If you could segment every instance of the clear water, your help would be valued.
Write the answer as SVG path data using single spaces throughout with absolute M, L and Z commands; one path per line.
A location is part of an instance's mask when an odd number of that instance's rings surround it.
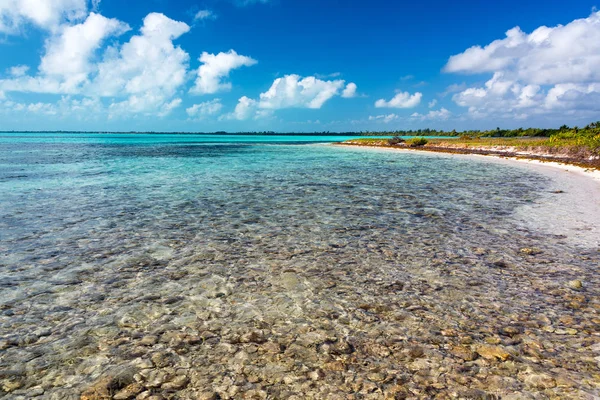
M 353 355 L 322 354 L 319 346 L 306 346 L 306 353 L 285 354 L 287 375 L 301 375 L 320 367 L 331 380 L 311 386 L 313 398 L 331 398 L 332 393 L 369 391 L 368 385 L 340 388 L 350 372 L 326 369 L 334 358 L 354 357 L 353 379 L 372 374 L 374 370 L 414 375 L 406 349 L 416 345 L 423 349 L 429 371 L 450 370 L 459 378 L 402 378 L 407 391 L 418 396 L 473 388 L 501 395 L 519 393 L 588 396 L 598 392 L 598 366 L 594 364 L 600 324 L 598 250 L 577 247 L 557 236 L 524 227 L 514 219 L 515 211 L 541 198 L 552 184 L 547 177 L 521 168 L 444 156 L 373 151 L 323 144 L 350 138 L 245 136 L 53 134 L 0 134 L 0 373 L 5 383 L 0 396 L 29 398 L 34 393 L 45 398 L 72 398 L 118 366 L 130 366 L 158 351 L 172 352 L 178 373 L 185 370 L 189 383 L 179 390 L 150 389 L 169 398 L 193 398 L 199 391 L 214 390 L 227 399 L 225 376 L 242 375 L 239 391 L 263 391 L 273 399 L 307 392 L 307 387 L 264 376 L 273 362 L 260 352 L 248 354 L 261 378 L 257 382 L 231 365 L 232 356 L 254 344 L 238 340 L 251 329 L 259 329 L 268 343 L 280 343 L 287 353 L 306 331 L 323 331 L 337 340 L 353 341 Z M 474 362 L 485 375 L 456 369 L 466 361 L 452 356 L 451 348 L 467 345 L 471 350 L 493 342 L 511 354 L 508 362 L 480 357 Z M 194 335 L 210 331 L 214 342 L 192 345 L 183 353 L 166 340 L 145 348 L 137 343 L 145 334 L 165 335 L 165 331 Z M 576 383 L 546 388 L 531 383 L 534 372 Z M 399 378 L 371 382 L 382 396 Z M 497 333 L 505 326 L 518 326 L 518 339 Z M 368 351 L 376 345 L 389 347 L 391 355 L 376 356 Z M 572 279 L 585 282 L 582 291 L 569 288 Z M 496 384 L 491 377 L 512 377 L 510 383 Z M 532 341 L 541 345 L 534 355 Z M 226 343 L 236 351 L 222 350 Z

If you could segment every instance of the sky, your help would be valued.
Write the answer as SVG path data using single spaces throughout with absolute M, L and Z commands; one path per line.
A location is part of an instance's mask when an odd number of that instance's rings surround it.
M 0 0 L 0 130 L 174 131 L 205 132 L 225 131 L 330 132 L 390 131 L 428 128 L 453 130 L 535 127 L 582 126 L 600 119 L 600 13 L 592 0 L 505 0 L 501 2 L 424 0 L 419 2 L 368 0 Z

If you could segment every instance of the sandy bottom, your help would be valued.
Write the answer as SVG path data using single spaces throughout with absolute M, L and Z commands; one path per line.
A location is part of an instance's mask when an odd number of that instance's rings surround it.
M 529 171 L 533 170 L 551 179 L 552 187 L 545 196 L 530 205 L 521 207 L 515 210 L 515 216 L 523 225 L 542 233 L 563 236 L 566 242 L 588 248 L 600 247 L 600 171 L 556 162 L 548 162 L 521 158 L 503 157 L 493 155 L 465 154 L 450 154 L 418 150 L 383 148 L 376 148 L 368 146 L 351 146 L 378 151 L 393 151 L 419 153 L 426 156 L 449 157 L 472 159 L 484 159 L 488 162 L 504 165 L 521 166 Z

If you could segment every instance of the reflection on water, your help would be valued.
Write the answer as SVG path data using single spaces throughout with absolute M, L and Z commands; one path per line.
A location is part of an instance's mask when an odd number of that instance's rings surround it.
M 289 145 L 275 139 L 262 143 L 215 138 L 180 141 L 179 137 L 33 137 L 0 138 L 0 397 L 78 398 L 83 390 L 86 398 L 150 398 L 295 398 L 483 398 L 487 395 L 520 398 L 591 398 L 599 388 L 600 280 L 597 275 L 598 251 L 579 249 L 557 237 L 532 231 L 513 221 L 514 209 L 537 200 L 550 183 L 543 176 L 516 168 L 465 159 L 368 151 L 319 145 Z

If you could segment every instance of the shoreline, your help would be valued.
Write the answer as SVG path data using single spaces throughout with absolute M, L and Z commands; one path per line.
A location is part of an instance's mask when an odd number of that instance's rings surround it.
M 453 157 L 481 160 L 514 167 L 520 167 L 540 174 L 550 179 L 549 186 L 540 199 L 535 203 L 515 209 L 515 219 L 525 226 L 535 226 L 536 230 L 552 235 L 564 236 L 564 240 L 576 245 L 591 248 L 600 248 L 600 170 L 588 168 L 578 165 L 564 163 L 554 160 L 542 160 L 525 157 L 514 157 L 498 154 L 462 153 L 432 151 L 426 148 L 405 148 L 385 146 L 374 146 L 338 143 L 340 147 L 402 152 L 413 153 L 422 153 L 423 155 Z
M 587 164 L 579 160 L 572 158 L 565 158 L 553 157 L 551 154 L 543 155 L 520 153 L 512 151 L 490 150 L 483 148 L 472 149 L 466 148 L 442 147 L 406 147 L 392 146 L 370 145 L 341 142 L 332 144 L 335 146 L 354 147 L 383 150 L 414 152 L 421 152 L 435 154 L 443 154 L 459 156 L 464 156 L 485 157 L 493 159 L 517 161 L 522 163 L 526 163 L 549 166 L 555 168 L 571 168 L 575 171 L 590 177 L 600 183 L 600 165 L 592 164 Z

